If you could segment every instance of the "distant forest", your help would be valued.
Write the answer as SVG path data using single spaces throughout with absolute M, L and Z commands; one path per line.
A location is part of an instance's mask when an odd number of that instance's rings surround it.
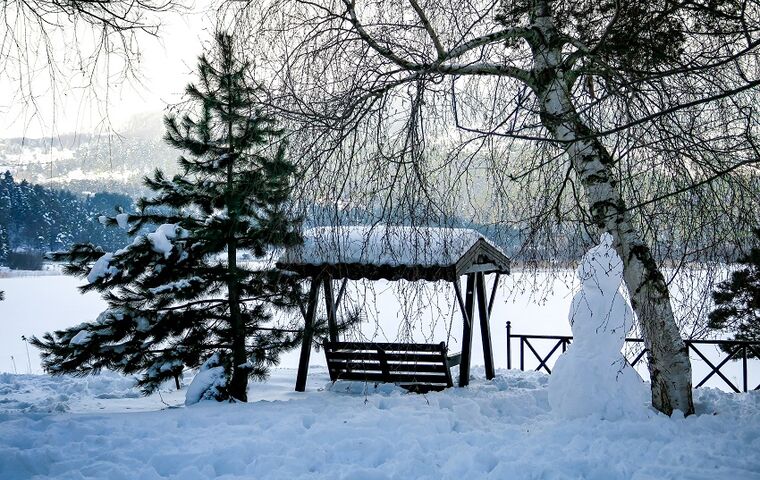
M 66 190 L 54 189 L 32 184 L 26 181 L 16 182 L 9 171 L 0 175 L 0 265 L 5 265 L 11 252 L 45 252 L 65 249 L 78 242 L 91 242 L 108 250 L 118 249 L 128 243 L 127 233 L 119 229 L 107 228 L 100 224 L 97 217 L 103 214 L 113 214 L 115 207 L 119 206 L 129 211 L 134 201 L 128 195 L 104 192 L 78 196 Z

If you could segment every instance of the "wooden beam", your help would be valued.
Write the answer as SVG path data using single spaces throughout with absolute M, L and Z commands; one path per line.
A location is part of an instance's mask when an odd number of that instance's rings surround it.
M 461 293 L 461 289 L 459 281 L 454 281 L 453 284 L 460 310 L 462 314 L 464 322 L 471 322 L 467 315 L 467 310 Z
M 319 292 L 321 281 L 321 277 L 313 277 L 309 295 L 307 311 L 304 320 L 304 333 L 301 350 L 295 390 L 301 392 L 305 391 L 306 382 L 308 371 L 311 350 L 313 337 L 313 330 L 316 314 L 316 309 L 319 297 Z
M 447 355 L 447 348 L 444 342 L 440 342 L 441 351 L 440 349 L 443 362 L 445 366 L 445 370 L 446 380 L 447 387 L 453 387 L 453 382 L 452 377 L 450 372 L 450 368 L 449 359 Z
M 390 383 L 391 379 L 390 374 L 387 358 L 385 352 L 382 348 L 378 348 L 377 351 L 379 362 L 380 367 L 383 380 L 384 383 Z
M 298 287 L 298 296 L 297 300 L 299 309 L 303 317 L 305 318 L 307 313 L 306 311 L 306 307 L 304 305 L 300 295 L 301 291 L 300 285 L 300 281 L 293 280 L 294 286 Z
M 472 322 L 474 315 L 474 300 L 475 278 L 475 274 L 468 274 L 467 277 L 465 298 L 463 316 L 462 355 L 460 365 L 459 387 L 463 387 L 469 384 L 470 365 L 471 361 L 473 328 Z
M 303 304 L 303 303 L 299 298 L 298 302 L 299 306 L 299 309 L 303 317 L 306 318 L 307 316 L 307 312 L 306 308 Z
M 489 319 L 491 315 L 497 291 L 497 289 L 501 274 L 500 273 L 496 273 L 494 281 L 492 288 L 488 305 L 488 313 Z
M 348 279 L 347 278 L 343 278 L 341 284 L 341 286 L 338 292 L 335 303 L 335 306 L 336 312 L 339 307 L 342 299 L 344 295 L 347 284 Z
M 482 273 L 476 273 L 476 282 L 477 300 L 479 313 L 481 334 L 486 376 L 489 380 L 495 378 L 495 373 L 493 355 L 493 351 L 490 333 L 490 324 L 489 320 L 490 314 L 486 301 L 485 286 L 485 275 Z
M 338 342 L 338 333 L 337 318 L 334 294 L 332 284 L 332 279 L 329 275 L 325 275 L 322 280 L 324 288 L 325 298 L 325 304 L 327 315 L 329 340 L 332 342 Z
M 474 264 L 469 267 L 464 273 L 468 273 L 489 272 L 496 271 L 500 268 L 496 264 L 490 263 L 482 263 L 478 264 Z

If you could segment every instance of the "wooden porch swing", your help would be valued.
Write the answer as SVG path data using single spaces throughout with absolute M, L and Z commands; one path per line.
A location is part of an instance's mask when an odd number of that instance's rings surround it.
M 489 321 L 500 275 L 509 274 L 510 260 L 502 251 L 474 230 L 467 229 L 376 225 L 353 227 L 321 227 L 308 230 L 304 233 L 304 244 L 286 251 L 277 263 L 278 268 L 292 272 L 311 282 L 307 306 L 304 311 L 305 327 L 295 391 L 305 390 L 313 336 L 312 332 L 321 289 L 323 291 L 328 323 L 328 339 L 324 348 L 331 380 L 349 380 L 373 382 L 395 383 L 412 391 L 423 392 L 442 389 L 453 386 L 450 368 L 459 364 L 458 386 L 468 386 L 469 380 L 475 309 L 477 302 L 483 348 L 486 377 L 491 380 L 495 375 Z M 360 280 L 448 281 L 452 284 L 463 319 L 462 352 L 450 356 L 447 343 L 401 343 L 339 342 L 336 311 L 345 291 L 347 280 Z M 486 274 L 495 274 L 490 297 L 486 298 Z M 333 280 L 343 280 L 336 299 L 334 294 Z M 466 276 L 466 289 L 462 296 L 460 280 Z

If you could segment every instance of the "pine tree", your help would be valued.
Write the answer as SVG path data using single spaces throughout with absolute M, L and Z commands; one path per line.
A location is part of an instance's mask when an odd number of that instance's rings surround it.
M 739 260 L 739 264 L 745 267 L 734 271 L 729 279 L 719 284 L 713 293 L 713 297 L 716 307 L 709 315 L 709 326 L 714 329 L 721 330 L 728 330 L 735 333 L 734 340 L 760 342 L 760 228 L 754 230 L 756 246 L 750 249 L 750 253 Z M 757 357 L 759 353 L 748 349 L 748 355 Z
M 8 185 L 12 183 L 10 172 L 6 171 L 6 174 L 0 174 L 0 265 L 5 265 L 10 249 L 6 224 L 9 220 L 11 208 L 10 207 L 10 193 Z M 4 300 L 4 292 L 0 290 L 0 301 Z
M 10 237 L 9 233 L 12 219 L 13 210 L 12 196 L 15 185 L 11 172 L 7 171 L 0 175 L 0 265 L 5 265 L 11 249 L 10 242 Z
M 6 227 L 0 222 L 0 265 L 4 265 L 6 263 L 10 249 Z
M 250 65 L 235 54 L 231 36 L 218 33 L 212 55 L 199 57 L 198 83 L 189 85 L 186 91 L 196 109 L 180 118 L 170 115 L 165 118 L 167 143 L 187 153 L 179 158 L 182 173 L 169 180 L 159 169 L 145 183 L 155 194 L 139 200 L 136 214 L 121 214 L 105 219 L 107 224 L 127 226 L 136 239 L 130 246 L 110 254 L 90 244 L 79 244 L 60 257 L 68 260 L 67 272 L 89 279 L 82 291 L 98 290 L 110 305 L 96 320 L 31 340 L 42 352 L 44 368 L 51 374 L 88 374 L 106 368 L 130 374 L 141 373 L 138 383 L 147 394 L 165 380 L 177 377 L 187 367 L 223 365 L 225 375 L 208 388 L 208 398 L 246 400 L 249 377 L 263 377 L 282 351 L 296 345 L 298 334 L 274 328 L 273 307 L 292 308 L 300 298 L 299 288 L 264 261 L 275 250 L 301 243 L 299 220 L 287 213 L 295 166 L 286 159 L 284 143 L 273 119 L 257 108 L 256 96 L 262 94 L 250 79 Z M 239 263 L 239 253 L 249 252 L 258 262 Z M 152 234 L 137 233 L 147 225 L 159 225 Z

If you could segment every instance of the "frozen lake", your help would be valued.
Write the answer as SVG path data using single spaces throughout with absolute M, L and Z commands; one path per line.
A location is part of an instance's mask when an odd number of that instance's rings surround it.
M 461 316 L 454 306 L 455 297 L 452 286 L 445 283 L 418 283 L 377 281 L 373 283 L 349 282 L 341 309 L 351 306 L 359 306 L 367 317 L 360 332 L 353 333 L 351 337 L 385 341 L 397 341 L 410 340 L 432 342 L 447 341 L 450 326 L 449 351 L 459 351 L 462 331 Z M 11 356 L 15 358 L 17 373 L 27 373 L 27 356 L 21 336 L 31 336 L 93 320 L 107 306 L 96 293 L 81 294 L 76 287 L 84 281 L 63 275 L 0 278 L 0 290 L 6 291 L 6 300 L 0 303 L 0 372 L 14 372 Z M 511 320 L 514 332 L 570 335 L 570 328 L 566 318 L 571 295 L 571 287 L 557 281 L 538 305 L 534 300 L 539 294 L 533 295 L 527 292 L 513 293 L 514 277 L 502 277 L 492 315 L 491 328 L 496 366 L 506 368 L 506 321 Z M 479 327 L 474 333 L 473 358 L 475 364 L 483 363 Z M 282 358 L 281 367 L 297 367 L 298 352 L 291 352 Z M 31 373 L 41 373 L 38 354 L 30 345 Z M 322 352 L 313 352 L 311 364 L 325 364 Z
M 30 345 L 28 361 L 26 347 L 21 338 L 94 320 L 106 305 L 95 292 L 83 295 L 76 288 L 83 280 L 61 275 L 42 276 L 20 276 L 0 278 L 0 290 L 6 291 L 6 300 L 0 303 L 0 372 L 42 374 L 38 352 Z M 346 339 L 388 341 L 448 342 L 450 352 L 460 351 L 461 331 L 461 317 L 454 307 L 455 297 L 451 285 L 444 283 L 418 283 L 377 281 L 373 283 L 349 282 L 346 296 L 340 308 L 359 307 L 367 317 L 360 332 L 351 332 Z M 491 329 L 495 362 L 498 368 L 507 368 L 506 321 L 512 321 L 512 333 L 548 335 L 571 335 L 567 314 L 576 283 L 570 271 L 553 280 L 546 274 L 528 278 L 517 272 L 511 276 L 501 278 L 491 320 Z M 473 346 L 473 365 L 482 365 L 483 359 L 478 321 L 476 321 Z M 741 362 L 731 362 L 721 370 L 741 388 Z M 760 360 L 750 360 L 750 389 L 760 383 Z M 297 368 L 299 351 L 293 351 L 283 355 L 280 367 Z M 695 376 L 703 377 L 711 370 L 698 356 L 692 354 Z M 714 364 L 724 355 L 715 348 L 706 346 L 705 351 Z M 534 342 L 535 348 L 543 355 L 553 347 L 553 342 Z M 325 365 L 324 353 L 312 351 L 311 365 Z M 724 382 L 714 375 L 706 385 L 726 389 Z M 513 343 L 512 364 L 515 369 L 519 365 L 517 341 Z M 537 362 L 526 353 L 526 368 L 535 368 Z M 638 369 L 645 374 L 643 365 Z

